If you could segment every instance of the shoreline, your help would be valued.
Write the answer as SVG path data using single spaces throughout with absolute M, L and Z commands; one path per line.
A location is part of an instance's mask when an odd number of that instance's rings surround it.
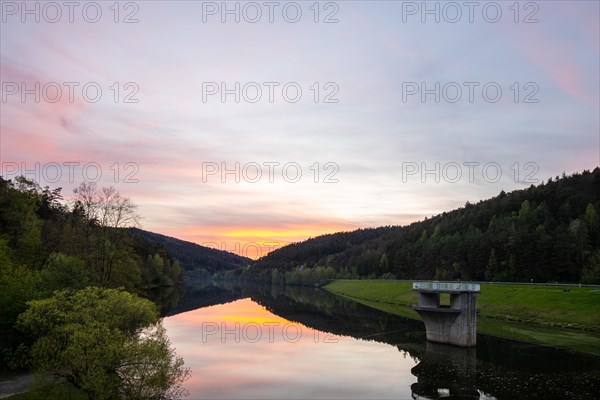
M 563 310 L 555 304 L 561 293 L 550 293 L 540 292 L 538 296 L 548 303 L 548 313 L 538 304 L 527 304 L 527 300 L 538 293 L 521 293 L 524 287 L 517 291 L 507 285 L 501 287 L 508 289 L 504 294 L 497 290 L 488 291 L 488 297 L 484 297 L 485 290 L 490 286 L 482 286 L 481 312 L 478 319 L 477 332 L 509 339 L 572 350 L 600 356 L 600 332 L 594 323 L 581 317 L 598 312 L 600 316 L 600 293 L 590 294 L 579 294 L 580 298 L 596 300 L 598 296 L 598 302 L 589 302 L 582 305 L 582 313 L 578 315 L 566 315 L 560 313 L 569 308 L 574 304 L 563 304 Z M 322 287 L 327 291 L 379 310 L 411 319 L 422 320 L 410 306 L 417 303 L 409 281 L 354 280 L 346 280 L 344 281 L 333 281 Z M 553 320 L 552 315 L 561 315 L 561 320 Z M 504 314 L 505 310 L 510 310 L 511 314 Z M 532 290 L 539 289 L 532 286 Z M 587 289 L 591 292 L 595 289 Z

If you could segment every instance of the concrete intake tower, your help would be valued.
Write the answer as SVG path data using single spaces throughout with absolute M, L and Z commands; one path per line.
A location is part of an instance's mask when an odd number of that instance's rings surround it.
M 476 295 L 480 290 L 480 284 L 454 282 L 413 282 L 413 290 L 418 291 L 418 305 L 413 307 L 420 315 L 425 323 L 427 341 L 439 343 L 446 343 L 464 347 L 471 347 L 476 345 L 476 324 L 477 320 Z M 449 294 L 450 300 L 449 304 L 440 305 L 440 296 L 443 292 Z

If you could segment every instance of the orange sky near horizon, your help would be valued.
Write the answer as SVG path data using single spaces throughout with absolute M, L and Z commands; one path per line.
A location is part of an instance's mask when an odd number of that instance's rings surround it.
M 235 227 L 193 228 L 182 230 L 174 230 L 165 234 L 204 246 L 233 253 L 256 260 L 272 251 L 292 243 L 300 242 L 313 237 L 345 231 L 354 230 L 361 227 L 341 223 L 328 225 L 315 225 L 309 224 L 278 228 L 256 226 L 252 227 L 243 226 Z
M 140 228 L 256 259 L 276 248 L 325 234 L 371 227 L 405 225 L 507 192 L 523 189 L 555 176 L 592 169 L 600 164 L 599 77 L 599 1 L 556 1 L 540 3 L 537 23 L 515 23 L 512 3 L 502 1 L 503 17 L 493 23 L 478 15 L 477 21 L 425 22 L 416 14 L 401 23 L 404 2 L 341 1 L 335 23 L 316 23 L 312 16 L 316 2 L 298 2 L 304 12 L 300 21 L 235 22 L 230 15 L 225 23 L 217 14 L 202 22 L 204 2 L 136 2 L 135 21 L 120 22 L 113 3 L 99 1 L 99 20 L 91 22 L 79 13 L 69 22 L 67 6 L 50 2 L 63 13 L 57 22 L 23 9 L 26 2 L 2 2 L 10 8 L 0 25 L 0 71 L 2 87 L 0 114 L 0 175 L 9 180 L 21 175 L 53 188 L 62 187 L 66 199 L 82 181 L 94 181 L 101 187 L 112 186 L 139 206 Z M 131 4 L 122 2 L 121 21 Z

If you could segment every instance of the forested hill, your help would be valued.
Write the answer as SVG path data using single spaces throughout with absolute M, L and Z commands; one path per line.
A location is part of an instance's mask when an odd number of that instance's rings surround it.
M 112 188 L 99 188 L 94 184 L 84 182 L 78 186 L 74 194 L 74 201 L 68 204 L 63 200 L 60 189 L 42 188 L 35 182 L 22 177 L 7 181 L 0 176 L 0 311 L 0 370 L 23 366 L 29 362 L 22 349 L 31 344 L 29 337 L 16 328 L 17 318 L 28 309 L 27 302 L 34 300 L 48 299 L 61 290 L 101 290 L 98 288 L 121 288 L 130 292 L 150 297 L 163 287 L 165 292 L 183 283 L 184 272 L 175 258 L 162 246 L 130 233 L 126 228 L 138 220 L 135 204 Z M 109 328 L 94 325 L 95 332 L 107 332 Z M 76 331 L 79 335 L 80 330 L 69 330 L 69 335 Z M 66 325 L 62 332 L 67 332 Z
M 241 275 L 246 279 L 272 280 L 277 282 L 309 284 L 330 278 L 380 277 L 406 279 L 444 279 L 514 281 L 600 282 L 600 168 L 549 180 L 545 183 L 491 198 L 402 227 L 390 227 L 367 229 L 322 236 L 281 248 L 260 259 L 247 271 Z
M 227 270 L 246 267 L 253 262 L 250 258 L 243 257 L 236 254 L 207 247 L 175 238 L 135 228 L 129 228 L 132 233 L 152 242 L 157 243 L 165 247 L 175 259 L 177 259 L 182 267 L 187 270 L 203 269 L 211 273 Z
M 140 230 L 130 231 L 129 227 L 135 225 L 139 218 L 135 204 L 112 187 L 99 187 L 89 182 L 82 182 L 74 191 L 72 202 L 64 201 L 60 188 L 50 189 L 23 177 L 7 180 L 0 176 L 0 311 L 0 370 L 22 366 L 28 362 L 22 351 L 23 345 L 30 345 L 29 338 L 16 328 L 17 318 L 27 310 L 28 301 L 51 298 L 57 290 L 80 291 L 90 287 L 101 288 L 120 288 L 164 303 L 163 294 L 170 295 L 183 283 L 185 270 L 180 266 L 179 256 L 185 267 L 199 270 L 195 274 L 210 276 L 202 267 L 214 270 L 246 266 L 249 260 L 228 253 L 206 248 Z M 201 257 L 206 253 L 206 263 Z M 196 256 L 200 257 L 196 265 Z M 174 297 L 168 297 L 169 303 Z
M 367 243 L 385 238 L 389 239 L 393 237 L 393 234 L 399 232 L 402 227 L 385 227 L 361 229 L 353 231 L 328 234 L 297 243 L 293 243 L 278 249 L 261 258 L 253 265 L 253 269 L 258 270 L 272 269 L 287 270 L 294 267 L 303 265 L 311 267 L 317 265 L 332 265 L 332 263 L 322 262 L 329 256 L 335 254 L 341 254 L 353 248 L 359 248 Z

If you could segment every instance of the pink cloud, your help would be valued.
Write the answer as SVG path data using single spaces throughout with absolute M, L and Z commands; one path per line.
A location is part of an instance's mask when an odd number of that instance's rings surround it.
M 595 51 L 595 61 L 597 65 L 598 47 L 588 46 L 591 53 L 582 55 L 581 51 L 577 52 L 573 46 L 571 40 L 567 36 L 576 36 L 583 39 L 590 36 L 593 30 L 598 37 L 598 23 L 596 19 L 595 28 L 588 23 L 581 23 L 579 16 L 574 16 L 571 11 L 571 18 L 566 18 L 561 15 L 560 20 L 555 23 L 564 26 L 564 30 L 558 31 L 554 28 L 555 24 L 549 24 L 517 25 L 513 33 L 512 39 L 516 48 L 530 60 L 535 67 L 542 71 L 560 90 L 584 104 L 594 107 L 599 107 L 597 87 L 584 79 L 590 73 L 584 69 L 598 67 L 582 65 L 580 61 L 585 58 L 586 63 Z M 597 39 L 590 44 L 597 43 Z
M 14 126 L 29 126 L 28 134 L 34 136 L 39 135 L 42 142 L 51 136 L 54 140 L 66 133 L 70 133 L 72 124 L 84 114 L 86 106 L 82 99 L 75 96 L 69 97 L 69 88 L 60 84 L 52 85 L 53 80 L 41 73 L 32 71 L 6 59 L 0 58 L 3 88 L 17 89 L 17 94 L 4 94 L 2 113 L 3 120 Z M 2 131 L 4 139 L 16 130 L 5 124 Z M 38 94 L 38 98 L 31 94 L 22 95 L 23 90 L 35 90 Z M 29 146 L 29 152 L 34 151 L 37 146 Z M 56 91 L 56 86 L 60 87 L 60 93 Z M 49 84 L 47 91 L 43 88 Z

